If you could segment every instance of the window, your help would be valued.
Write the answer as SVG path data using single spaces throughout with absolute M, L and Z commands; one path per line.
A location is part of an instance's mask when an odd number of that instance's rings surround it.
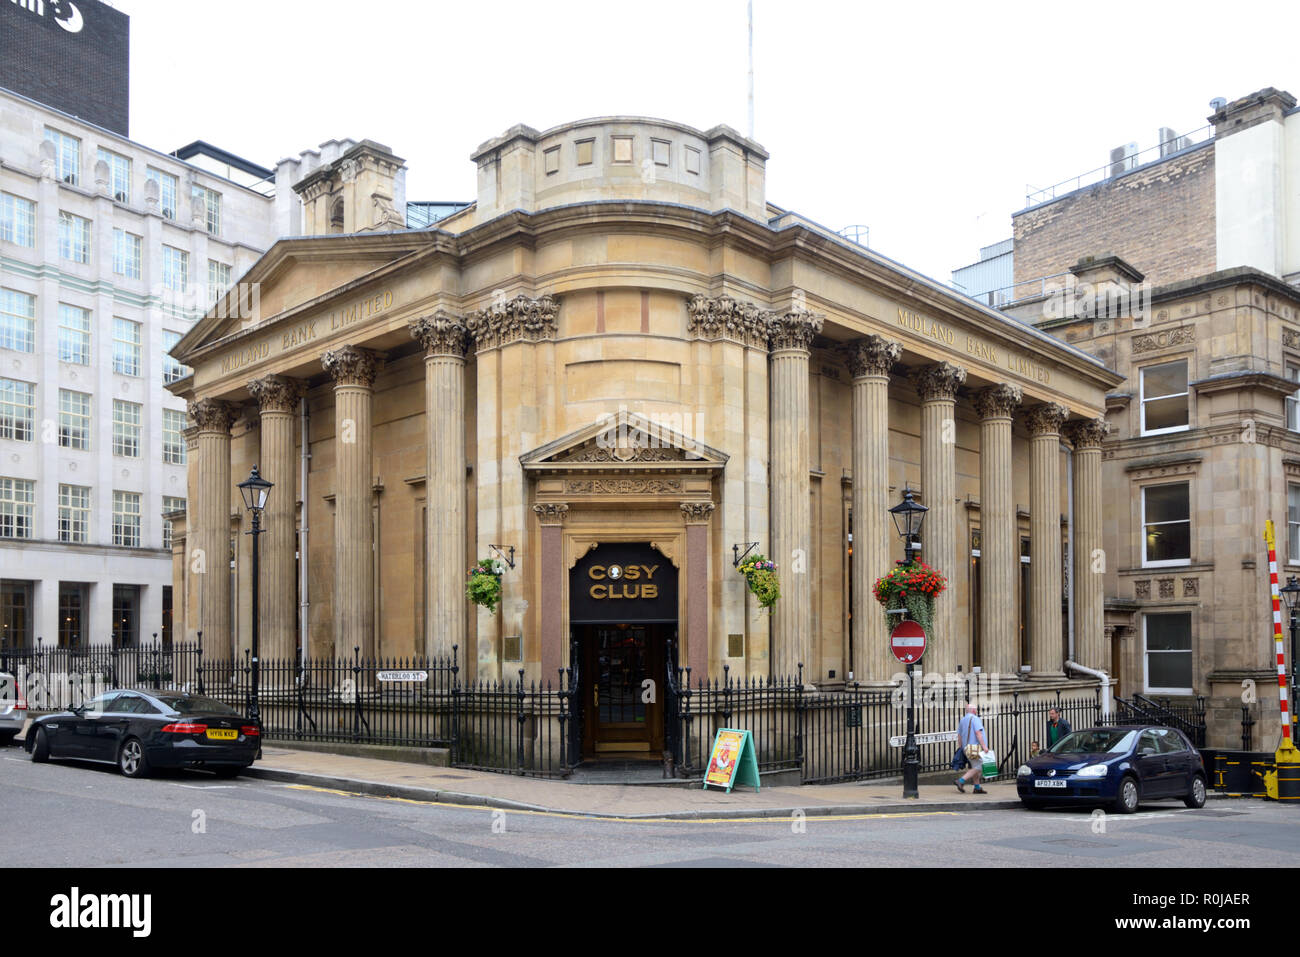
M 101 148 L 97 152 L 97 159 L 104 162 L 109 166 L 109 191 L 115 201 L 126 204 L 130 202 L 131 188 L 131 173 L 132 165 L 130 159 Z
M 35 329 L 35 297 L 22 293 L 0 288 L 0 347 L 30 354 L 34 351 Z
M 59 303 L 59 361 L 85 365 L 90 365 L 91 343 L 91 316 L 89 310 L 61 303 Z
M 976 666 L 982 664 L 982 639 L 980 624 L 982 614 L 981 603 L 982 586 L 981 581 L 981 567 L 982 537 L 980 527 L 971 527 L 970 532 L 970 610 L 969 624 L 972 638 L 972 659 L 969 666 Z
M 138 493 L 113 491 L 113 542 L 114 546 L 140 547 L 140 505 L 141 495 Z
M 5 193 L 0 193 L 0 240 L 26 247 L 34 247 L 34 218 L 35 204 L 25 199 Z
M 1143 616 L 1145 652 L 1145 684 L 1147 692 L 1191 693 L 1193 684 L 1193 664 L 1191 638 L 1191 613 L 1183 612 L 1167 614 L 1148 614 Z
M 66 543 L 84 543 L 88 541 L 89 514 L 90 508 L 90 489 L 86 487 L 59 484 L 59 511 L 58 515 L 59 541 Z
M 162 334 L 163 350 L 163 381 L 165 385 L 177 381 L 189 374 L 190 370 L 169 354 L 182 337 L 181 333 L 164 330 Z
M 33 538 L 33 519 L 35 496 L 35 485 L 34 481 L 10 478 L 0 478 L 0 538 L 29 539 Z
M 32 644 L 30 611 L 32 583 L 23 581 L 0 581 L 0 639 L 6 648 L 14 649 L 28 647 Z
M 208 283 L 209 303 L 214 304 L 221 298 L 230 287 L 231 277 L 231 266 L 216 261 L 208 260 Z
M 141 324 L 125 319 L 114 317 L 113 324 L 114 341 L 113 346 L 113 371 L 118 374 L 135 377 L 140 376 L 141 362 Z
M 1286 399 L 1286 410 L 1287 428 L 1293 431 L 1300 431 L 1300 389 Z M 1300 383 L 1300 367 L 1288 362 L 1285 367 L 1286 378 L 1294 382 Z
M 61 582 L 59 594 L 59 647 L 74 648 L 80 646 L 84 628 L 84 593 L 81 584 Z
M 189 267 L 189 253 L 164 244 L 163 249 L 163 284 L 166 289 L 178 292 L 184 292 L 188 289 Z
M 163 409 L 163 462 L 167 464 L 182 465 L 186 464 L 186 444 L 182 433 L 186 427 L 186 413 L 182 411 Z
M 86 264 L 90 262 L 91 224 L 90 220 L 60 210 L 58 229 L 59 255 L 63 258 L 74 262 Z
M 205 225 L 208 235 L 219 236 L 221 228 L 221 194 L 201 186 L 193 186 L 192 199 L 196 209 L 204 210 Z
M 113 403 L 113 454 L 129 457 L 139 457 L 140 453 L 141 418 L 141 405 L 134 403 L 115 399 Z
M 178 180 L 176 176 L 151 168 L 147 168 L 146 173 L 147 180 L 155 182 L 158 186 L 159 192 L 159 206 L 161 214 L 168 219 L 176 219 L 178 188 Z
M 1300 485 L 1288 484 L 1288 545 L 1287 560 L 1289 564 L 1300 564 Z
M 56 176 L 61 182 L 76 186 L 80 185 L 79 171 L 80 167 L 80 140 L 47 127 L 44 133 L 45 140 L 53 143 L 55 147 L 55 156 Z
M 0 439 L 23 441 L 32 441 L 34 429 L 35 384 L 0 378 Z
M 1019 617 L 1021 665 L 1029 665 L 1032 660 L 1031 612 L 1030 604 L 1031 587 L 1030 557 L 1030 547 L 1031 539 L 1021 537 L 1020 541 L 1019 610 Z
M 163 516 L 173 512 L 186 510 L 186 499 L 182 497 L 163 496 Z M 163 547 L 169 550 L 172 546 L 173 524 L 171 520 L 164 518 L 163 525 Z
M 79 450 L 88 450 L 91 425 L 91 395 L 69 390 L 59 389 L 59 443 L 61 447 Z
M 113 272 L 132 279 L 141 279 L 142 253 L 142 237 L 115 228 L 113 232 L 114 248 Z
M 1187 359 L 1182 359 L 1141 369 L 1141 428 L 1144 435 L 1186 430 L 1189 426 L 1188 374 Z
M 114 584 L 113 589 L 113 626 L 112 639 L 114 647 L 130 647 L 136 645 L 138 634 L 139 599 L 138 586 Z M 110 709 L 116 705 L 110 704 Z
M 1184 564 L 1190 561 L 1190 499 L 1188 482 L 1168 485 L 1148 486 L 1142 490 L 1144 542 L 1143 551 L 1143 566 Z

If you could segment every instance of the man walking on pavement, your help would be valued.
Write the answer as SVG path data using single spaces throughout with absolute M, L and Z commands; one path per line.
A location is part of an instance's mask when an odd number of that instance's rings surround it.
M 1063 717 L 1058 708 L 1050 708 L 1048 715 L 1048 719 L 1046 743 L 1046 750 L 1050 748 L 1063 738 L 1071 733 L 1072 729 L 1069 723 Z
M 981 786 L 982 776 L 982 760 L 979 752 L 988 750 L 984 735 L 984 726 L 978 714 L 978 704 L 967 704 L 967 713 L 960 721 L 958 730 L 959 740 L 971 765 L 971 769 L 955 780 L 955 785 L 960 792 L 965 793 L 965 784 L 968 779 L 973 779 L 975 794 L 988 794 Z

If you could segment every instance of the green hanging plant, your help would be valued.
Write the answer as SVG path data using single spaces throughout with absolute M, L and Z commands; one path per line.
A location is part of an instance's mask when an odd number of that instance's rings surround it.
M 501 571 L 498 563 L 489 559 L 482 559 L 470 570 L 466 588 L 467 598 L 473 603 L 486 608 L 490 613 L 494 613 L 502 598 Z
M 745 577 L 750 592 L 754 594 L 761 606 L 767 608 L 771 615 L 774 605 L 780 596 L 779 582 L 776 572 L 776 563 L 766 559 L 762 554 L 756 554 L 739 565 L 737 570 Z
M 898 618 L 888 615 L 889 609 L 906 608 L 909 617 L 920 624 L 928 636 L 932 634 L 935 598 L 946 589 L 947 580 L 929 565 L 915 560 L 908 564 L 897 566 L 887 575 L 877 580 L 873 587 L 873 593 L 883 607 L 887 629 L 898 623 Z

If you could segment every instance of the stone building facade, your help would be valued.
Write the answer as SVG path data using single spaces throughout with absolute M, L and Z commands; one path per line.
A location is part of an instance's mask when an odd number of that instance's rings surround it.
M 929 509 L 922 551 L 952 582 L 939 604 L 928 671 L 967 669 L 1061 687 L 1067 658 L 1094 669 L 1106 667 L 1101 580 L 1084 559 L 1102 546 L 1101 417 L 1119 378 L 1081 350 L 973 302 L 765 200 L 765 150 L 725 126 L 703 131 L 664 121 L 612 116 L 539 131 L 519 126 L 477 148 L 478 201 L 429 230 L 324 233 L 317 205 L 355 223 L 357 198 L 342 170 L 303 185 L 304 219 L 318 234 L 276 243 L 247 276 L 261 287 L 262 314 L 251 322 L 207 316 L 175 350 L 195 373 L 172 388 L 189 402 L 194 425 L 189 526 L 175 538 L 176 586 L 184 597 L 187 634 L 204 633 L 207 654 L 227 656 L 247 646 L 252 631 L 247 521 L 233 486 L 255 465 L 274 483 L 262 546 L 261 654 L 458 654 L 469 676 L 554 679 L 576 651 L 605 679 L 619 661 L 624 682 L 660 668 L 670 638 L 695 675 L 804 675 L 806 682 L 889 681 L 897 670 L 871 586 L 903 553 L 888 512 L 908 486 Z M 782 594 L 771 615 L 757 605 L 732 563 L 751 543 L 778 563 Z M 494 614 L 465 601 L 466 572 L 476 559 L 505 557 L 502 604 Z M 235 575 L 211 574 L 217 566 L 234 543 Z M 365 162 L 382 192 L 385 161 L 378 154 Z M 1073 540 L 1076 568 L 1065 568 L 1065 544 Z

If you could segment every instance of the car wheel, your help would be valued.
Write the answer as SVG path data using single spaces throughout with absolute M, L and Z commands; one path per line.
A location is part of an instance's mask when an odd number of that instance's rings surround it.
M 43 728 L 38 728 L 36 731 L 31 752 L 31 760 L 36 763 L 43 763 L 49 760 L 49 753 L 48 736 Z
M 1119 789 L 1114 805 L 1116 812 L 1128 814 L 1134 813 L 1138 808 L 1140 801 L 1140 794 L 1138 782 L 1132 775 L 1126 775 L 1120 782 Z
M 148 761 L 141 743 L 138 738 L 129 738 L 122 744 L 118 757 L 118 765 L 123 774 L 128 777 L 137 778 L 146 776 L 149 771 Z
M 1184 802 L 1187 807 L 1195 809 L 1204 807 L 1206 800 L 1206 787 L 1204 779 L 1198 774 L 1193 776 L 1192 782 L 1188 794 L 1184 797 Z
M 218 778 L 233 778 L 237 776 L 244 770 L 244 766 L 216 766 L 211 769 Z

